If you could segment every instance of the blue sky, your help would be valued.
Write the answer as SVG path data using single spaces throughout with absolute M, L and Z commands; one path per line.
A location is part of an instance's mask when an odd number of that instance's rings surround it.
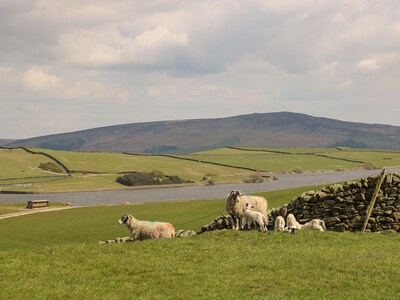
M 41 0 L 1 0 L 0 8 L 0 138 L 24 138 L 117 124 L 164 120 L 224 117 L 251 113 L 290 111 L 350 121 L 400 125 L 399 83 L 400 73 L 400 3 L 396 1 L 308 1 L 272 0 L 222 1 L 135 1 Z

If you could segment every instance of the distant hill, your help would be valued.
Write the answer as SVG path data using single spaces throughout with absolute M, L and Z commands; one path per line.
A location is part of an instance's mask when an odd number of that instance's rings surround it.
M 0 139 L 0 146 L 3 146 L 11 143 L 17 141 L 16 139 Z
M 331 147 L 342 146 L 362 148 L 400 149 L 400 127 L 396 126 L 348 122 L 296 113 L 286 112 L 276 113 L 257 113 L 224 118 L 166 121 L 126 124 L 91 129 L 74 132 L 37 137 L 13 142 L 6 145 L 11 147 L 20 146 L 29 146 L 59 150 L 105 151 L 122 152 L 157 153 L 185 153 L 228 146 L 298 147 Z

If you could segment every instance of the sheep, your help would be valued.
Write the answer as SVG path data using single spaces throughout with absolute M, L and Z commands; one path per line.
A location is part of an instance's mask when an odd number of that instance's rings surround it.
M 297 230 L 308 229 L 314 230 L 318 230 L 322 232 L 327 231 L 324 221 L 319 219 L 314 219 L 304 224 L 301 224 L 297 222 L 293 214 L 289 214 L 287 217 L 287 226 L 284 230 L 294 234 Z
M 241 227 L 240 224 L 245 208 L 246 203 L 254 204 L 255 210 L 260 212 L 267 218 L 267 202 L 265 198 L 257 196 L 248 196 L 244 194 L 237 190 L 232 190 L 227 197 L 226 206 L 226 210 L 232 218 L 232 229 L 238 230 Z
M 241 229 L 243 230 L 246 224 L 250 227 L 252 222 L 256 223 L 256 227 L 258 225 L 259 230 L 263 231 L 267 231 L 267 220 L 266 216 L 261 213 L 257 211 L 252 210 L 250 210 L 255 208 L 254 206 L 249 203 L 246 203 L 244 212 L 243 213 L 241 225 Z
M 275 220 L 274 226 L 274 230 L 278 232 L 283 232 L 285 227 L 285 221 L 283 217 L 282 216 L 278 216 Z
M 322 232 L 327 231 L 324 221 L 319 219 L 314 219 L 310 221 L 301 226 L 299 229 L 305 229 L 318 230 Z
M 290 231 L 288 232 L 294 233 L 295 230 L 299 229 L 302 225 L 298 223 L 294 215 L 293 214 L 289 214 L 287 217 L 286 222 L 286 226 L 284 231 Z
M 175 229 L 172 224 L 163 222 L 158 222 L 142 221 L 135 219 L 131 214 L 124 214 L 118 221 L 119 224 L 124 224 L 127 226 L 131 233 L 134 241 L 140 241 L 148 239 L 166 238 L 170 238 L 174 237 L 175 233 Z

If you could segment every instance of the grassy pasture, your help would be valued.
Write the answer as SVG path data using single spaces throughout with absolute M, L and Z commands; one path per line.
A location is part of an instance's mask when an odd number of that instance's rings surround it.
M 333 154 L 329 154 L 333 157 L 364 161 L 373 165 L 381 167 L 398 166 L 400 165 L 400 152 L 393 152 L 373 151 L 369 151 L 366 150 L 362 151 L 356 151 L 358 152 L 350 151 L 344 151 L 336 152 Z
M 116 220 L 125 213 L 131 213 L 140 219 L 167 221 L 172 223 L 178 229 L 192 229 L 198 232 L 204 224 L 210 223 L 217 216 L 225 212 L 225 198 L 216 200 L 168 202 L 86 207 L 36 214 L 15 218 L 0 220 L 0 232 L 2 232 L 0 250 L 9 250 L 19 248 L 29 248 L 44 245 L 51 245 L 61 243 L 97 242 L 102 240 L 128 235 L 126 228 L 117 224 Z M 281 191 L 266 192 L 253 194 L 266 197 L 270 208 L 277 208 L 290 201 L 304 191 L 319 189 L 321 186 L 295 188 Z M 0 208 L 13 208 L 20 211 L 27 204 L 20 204 L 16 206 L 2 204 Z M 58 202 L 49 204 L 59 206 Z M 24 230 L 28 226 L 30 230 Z
M 222 148 L 213 150 L 198 152 L 194 154 L 237 154 L 244 153 L 247 149 L 249 153 L 263 154 L 268 154 L 269 150 L 272 155 L 275 152 L 301 153 L 309 153 L 328 154 L 337 152 L 341 151 L 335 148 L 279 148 L 257 147 L 245 146 L 235 147 L 238 149 L 226 148 Z
M 133 243 L 99 245 L 97 241 L 128 235 L 127 228 L 115 222 L 123 214 L 129 212 L 142 219 L 170 221 L 178 228 L 197 230 L 224 210 L 224 199 L 204 201 L 176 202 L 78 208 L 0 220 L 0 281 L 1 299 L 38 299 L 61 298 L 85 299 L 89 296 L 95 299 L 207 299 L 241 299 L 245 298 L 270 299 L 396 299 L 400 288 L 400 268 L 399 235 L 386 236 L 371 234 L 300 232 L 296 235 L 257 232 L 219 231 L 185 239 L 157 240 Z M 268 198 L 271 206 L 279 206 L 311 187 L 274 192 L 260 193 Z
M 87 190 L 122 189 L 127 188 L 115 182 L 118 172 L 127 172 L 131 171 L 148 172 L 158 169 L 168 175 L 177 175 L 183 179 L 201 183 L 204 176 L 210 176 L 214 183 L 242 182 L 256 172 L 241 169 L 210 164 L 204 162 L 211 162 L 240 167 L 248 168 L 275 173 L 291 172 L 295 170 L 308 172 L 326 170 L 362 169 L 365 162 L 380 167 L 400 165 L 400 151 L 386 151 L 359 149 L 348 149 L 344 151 L 326 148 L 306 148 L 300 149 L 292 148 L 286 149 L 272 148 L 240 147 L 245 150 L 224 148 L 185 155 L 176 155 L 177 157 L 195 159 L 191 161 L 162 156 L 130 155 L 118 153 L 58 151 L 51 150 L 33 149 L 52 155 L 73 171 L 80 171 L 67 178 L 54 181 L 51 176 L 63 176 L 44 171 L 38 168 L 39 163 L 46 162 L 50 159 L 42 155 L 36 155 L 30 154 L 21 149 L 8 150 L 0 149 L 0 189 L 5 190 L 44 192 Z M 311 153 L 331 156 L 332 158 L 302 154 Z M 282 154 L 264 151 L 284 151 L 292 154 Z M 27 186 L 9 186 L 21 183 L 27 183 L 32 184 Z M 361 161 L 360 163 L 345 161 L 341 159 Z M 98 172 L 106 174 L 90 174 L 90 172 Z M 48 176 L 40 179 L 39 176 Z
M 149 172 L 156 169 L 162 171 L 167 175 L 177 175 L 186 180 L 191 180 L 199 183 L 206 174 L 213 174 L 214 183 L 225 182 L 240 182 L 254 172 L 225 167 L 158 156 L 140 156 L 115 153 L 91 152 L 80 152 L 58 151 L 38 149 L 32 149 L 34 150 L 47 153 L 55 157 L 72 170 L 110 173 L 127 172 L 132 171 Z M 39 163 L 49 161 L 49 158 L 39 155 L 30 154 L 21 149 L 15 149 L 11 150 L 0 150 L 0 168 L 1 172 L 0 181 L 0 185 L 7 185 L 19 183 L 33 183 L 33 186 L 23 187 L 2 187 L 1 190 L 8 190 L 42 192 L 85 190 L 118 189 L 127 188 L 122 185 L 115 182 L 118 174 L 99 174 L 73 173 L 72 176 L 59 181 L 47 181 L 47 179 L 36 178 L 26 178 L 27 177 L 41 176 L 45 175 L 54 176 L 54 174 L 43 171 L 37 167 Z M 24 178 L 26 179 L 20 179 L 10 180 L 7 178 Z
M 3 183 L 2 179 L 11 178 L 18 178 L 38 176 L 54 176 L 58 174 L 52 173 L 38 168 L 40 163 L 44 163 L 49 161 L 49 158 L 41 155 L 34 155 L 27 152 L 21 149 L 0 149 L 0 184 Z
M 232 174 L 232 168 L 223 167 L 188 161 L 174 159 L 169 157 L 140 155 L 130 155 L 118 153 L 96 152 L 82 152 L 62 151 L 44 150 L 40 150 L 53 156 L 58 159 L 70 169 L 76 171 L 108 172 L 113 173 L 134 171 L 145 172 L 149 172 L 155 169 L 159 169 L 168 175 L 174 175 L 179 171 L 179 176 L 185 179 L 199 181 L 203 175 L 211 172 L 217 176 L 227 176 Z M 245 171 L 235 170 L 235 173 L 249 173 Z
M 245 151 L 245 153 L 224 155 L 214 154 L 207 154 L 185 155 L 185 157 L 201 160 L 243 167 L 248 167 L 262 171 L 275 172 L 286 172 L 294 170 L 297 166 L 306 171 L 326 170 L 347 169 L 356 169 L 361 168 L 362 164 L 338 160 L 331 159 L 323 157 L 304 155 L 292 155 L 288 154 L 284 155 L 280 154 L 255 154 Z
M 8 204 L 0 203 L 0 215 L 2 215 L 16 212 L 25 211 L 26 209 L 27 203 Z M 64 204 L 62 203 L 54 202 L 50 202 L 49 205 L 49 207 L 55 207 L 64 206 Z

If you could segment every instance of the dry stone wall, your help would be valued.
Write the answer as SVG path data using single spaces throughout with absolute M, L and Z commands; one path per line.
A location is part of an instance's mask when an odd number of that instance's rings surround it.
M 269 228 L 272 229 L 276 217 L 280 215 L 285 218 L 291 212 L 301 224 L 305 223 L 313 219 L 318 218 L 324 220 L 328 230 L 341 231 L 360 231 L 363 225 L 367 210 L 374 193 L 379 176 L 373 176 L 357 181 L 349 181 L 342 185 L 338 184 L 327 186 L 318 191 L 308 191 L 293 199 L 293 201 L 277 210 L 273 210 L 270 215 L 269 222 Z M 385 175 L 373 209 L 367 225 L 367 231 L 376 232 L 400 232 L 400 173 L 391 173 Z
M 232 229 L 232 222 L 230 217 L 226 215 L 222 215 L 217 217 L 209 224 L 205 224 L 207 225 L 202 226 L 200 233 L 204 233 L 204 232 L 217 230 L 228 229 Z

